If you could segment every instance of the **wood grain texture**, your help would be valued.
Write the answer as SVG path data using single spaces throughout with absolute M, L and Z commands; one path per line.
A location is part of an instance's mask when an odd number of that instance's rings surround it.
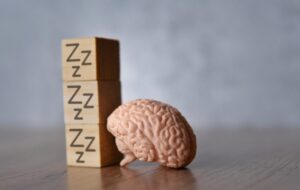
M 189 189 L 213 190 L 217 189 L 240 190 L 245 189 L 256 190 L 265 189 L 280 190 L 284 189 L 293 190 L 298 190 L 300 186 L 300 129 L 280 128 L 270 128 L 264 129 L 254 128 L 236 129 L 230 128 L 226 129 L 218 128 L 196 130 L 198 149 L 196 159 L 185 169 L 179 170 L 169 169 L 153 164 L 135 162 L 127 168 L 122 168 L 118 166 L 112 166 L 99 169 L 93 168 L 66 167 L 64 139 L 64 127 L 36 128 L 23 126 L 19 128 L 9 127 L 0 127 L 0 190 L 19 189 L 25 190 L 30 189 L 84 189 L 88 190 L 111 189 Z
M 99 124 L 97 123 L 105 124 L 108 116 L 115 108 L 121 104 L 121 87 L 119 81 L 77 81 L 75 82 L 64 82 L 64 116 L 66 124 Z
M 62 41 L 62 55 L 63 77 L 63 81 L 80 81 L 91 80 L 114 81 L 119 81 L 120 77 L 119 50 L 119 43 L 117 40 L 93 37 L 90 38 L 66 39 Z

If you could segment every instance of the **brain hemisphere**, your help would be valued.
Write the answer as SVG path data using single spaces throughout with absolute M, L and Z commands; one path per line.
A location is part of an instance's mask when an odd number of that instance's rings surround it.
M 142 99 L 130 102 L 126 104 L 122 105 L 113 112 L 108 119 L 108 129 L 116 138 L 117 145 L 119 149 L 125 156 L 120 165 L 125 165 L 136 159 L 150 162 L 155 161 L 159 162 L 163 165 L 176 168 L 185 166 L 191 162 L 195 155 L 196 151 L 196 140 L 191 127 L 189 125 L 185 119 L 178 110 L 169 105 L 153 100 Z

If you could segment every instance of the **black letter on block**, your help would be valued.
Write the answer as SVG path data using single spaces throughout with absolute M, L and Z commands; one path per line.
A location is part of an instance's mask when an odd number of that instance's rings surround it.
M 92 105 L 88 105 L 93 96 L 93 94 L 91 93 L 83 93 L 83 96 L 88 96 L 88 98 L 84 106 L 84 108 L 94 108 L 94 106 Z
M 67 47 L 73 46 L 74 47 L 72 51 L 68 57 L 67 60 L 67 62 L 75 62 L 80 61 L 80 59 L 76 59 L 72 58 L 73 55 L 79 46 L 79 43 L 76 43 L 72 44 L 66 44 L 66 48 Z
M 78 72 L 80 68 L 80 66 L 72 66 L 73 70 L 74 68 L 74 74 L 73 72 L 72 77 L 75 77 L 73 78 L 77 77 L 81 77 L 81 76 Z
M 84 153 L 84 152 L 76 152 L 77 155 L 78 153 L 78 157 L 76 161 L 78 163 L 85 163 L 85 161 L 80 159 L 82 158 L 82 157 Z
M 82 104 L 82 102 L 80 101 L 73 101 L 74 98 L 80 89 L 82 87 L 79 85 L 69 85 L 71 86 L 67 86 L 67 88 L 75 88 L 76 89 L 74 93 L 71 97 L 68 102 L 68 104 Z
M 92 145 L 94 140 L 95 140 L 95 137 L 85 137 L 85 139 L 90 139 L 90 142 L 86 148 L 86 152 L 94 152 L 97 150 L 93 149 L 90 149 L 91 145 Z
M 77 111 L 77 113 L 74 117 L 75 120 L 83 120 L 83 118 L 78 116 L 80 115 L 80 114 L 82 110 L 81 108 L 75 108 L 72 110 Z
M 75 144 L 75 143 L 79 137 L 83 130 L 81 129 L 71 129 L 68 131 L 73 132 L 77 132 L 77 134 L 74 139 L 71 143 L 70 146 L 73 147 L 84 147 L 84 145 L 80 144 Z
M 91 51 L 89 50 L 84 50 L 86 51 L 81 51 L 81 53 L 85 53 L 86 55 L 82 63 L 82 65 L 89 65 L 93 64 L 90 62 L 86 62 L 91 53 Z

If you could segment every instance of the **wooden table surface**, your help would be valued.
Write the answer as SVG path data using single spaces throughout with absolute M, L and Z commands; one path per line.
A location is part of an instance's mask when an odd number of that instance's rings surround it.
M 129 190 L 138 189 L 198 189 L 205 190 L 219 189 L 226 190 L 245 189 L 300 190 L 300 128 L 268 128 L 264 129 L 254 128 L 221 128 L 201 129 L 196 132 L 198 147 L 196 158 L 186 169 L 177 170 L 164 168 L 156 164 L 137 162 L 126 168 L 115 166 L 100 169 L 92 168 L 66 167 L 65 161 L 64 126 L 43 128 L 24 127 L 20 128 L 0 127 L 0 190 L 13 189 L 36 189 L 40 190 L 47 189 L 55 190 L 66 189 L 92 190 L 107 189 L 125 189 Z

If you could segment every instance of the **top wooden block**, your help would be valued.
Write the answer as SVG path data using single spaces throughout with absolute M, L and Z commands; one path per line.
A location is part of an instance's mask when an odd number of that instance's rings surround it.
M 116 40 L 101 38 L 93 37 L 91 38 L 68 39 L 62 40 L 62 54 L 63 76 L 63 81 L 86 81 L 90 80 L 107 81 L 119 81 L 120 77 L 119 52 L 119 42 Z

